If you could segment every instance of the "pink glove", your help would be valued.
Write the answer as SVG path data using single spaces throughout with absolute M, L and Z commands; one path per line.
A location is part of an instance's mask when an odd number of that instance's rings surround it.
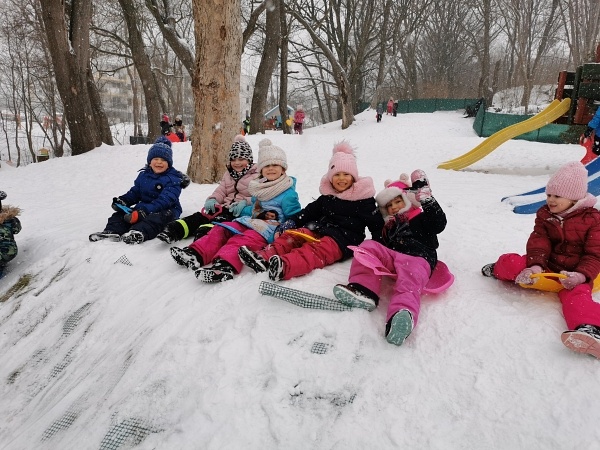
M 566 290 L 570 290 L 579 285 L 586 282 L 586 276 L 579 272 L 575 272 L 561 271 L 560 273 L 567 276 L 567 278 L 560 278 L 560 282 Z
M 429 181 L 424 171 L 419 168 L 411 173 L 411 180 L 412 188 L 416 190 L 415 195 L 415 200 L 420 203 L 428 201 L 432 196 L 431 187 L 430 189 Z
M 533 284 L 536 280 L 531 278 L 531 275 L 536 274 L 542 273 L 543 271 L 542 267 L 538 265 L 534 265 L 521 271 L 517 276 L 514 283 L 520 284 L 524 284 L 529 285 Z

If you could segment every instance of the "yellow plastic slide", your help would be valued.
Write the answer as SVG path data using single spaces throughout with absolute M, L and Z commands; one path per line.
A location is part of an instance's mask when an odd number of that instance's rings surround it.
M 458 170 L 469 166 L 480 160 L 489 154 L 504 142 L 527 132 L 532 131 L 552 122 L 566 113 L 567 113 L 570 107 L 571 99 L 567 98 L 561 101 L 555 100 L 541 112 L 524 121 L 509 126 L 495 133 L 486 139 L 473 149 L 467 153 L 454 159 L 441 163 L 437 168 Z

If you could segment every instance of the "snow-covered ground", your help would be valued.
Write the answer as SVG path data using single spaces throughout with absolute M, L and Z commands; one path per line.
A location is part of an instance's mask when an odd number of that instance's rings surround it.
M 325 173 L 333 144 L 344 138 L 356 147 L 360 175 L 372 176 L 379 191 L 385 180 L 420 167 L 428 173 L 434 194 L 448 215 L 448 226 L 440 236 L 439 256 L 457 276 L 454 284 L 445 294 L 423 296 L 419 325 L 402 347 L 390 346 L 383 337 L 386 300 L 372 314 L 362 310 L 340 312 L 305 309 L 258 293 L 258 285 L 268 277 L 245 270 L 232 281 L 214 285 L 202 283 L 171 259 L 168 245 L 156 240 L 136 246 L 106 242 L 89 243 L 88 234 L 102 229 L 109 214 L 112 197 L 126 192 L 146 158 L 148 146 L 105 146 L 81 156 L 57 159 L 16 169 L 2 163 L 0 186 L 10 196 L 3 202 L 23 207 L 23 230 L 17 237 L 20 252 L 0 284 L 0 368 L 0 448 L 7 449 L 384 449 L 600 449 L 600 360 L 568 351 L 559 340 L 565 325 L 556 295 L 525 289 L 481 276 L 479 268 L 506 252 L 523 252 L 535 217 L 515 214 L 499 199 L 545 185 L 550 175 L 565 162 L 583 158 L 583 147 L 512 140 L 464 171 L 437 170 L 437 164 L 467 152 L 481 142 L 460 111 L 387 116 L 377 125 L 374 111 L 365 111 L 347 131 L 338 122 L 307 130 L 302 137 L 272 133 L 266 136 L 287 151 L 290 174 L 296 177 L 301 203 L 317 198 L 320 177 Z M 346 281 L 350 262 L 343 262 L 281 284 L 330 297 L 333 285 Z M 198 210 L 215 186 L 193 184 L 181 193 L 185 215 Z M 188 143 L 174 145 L 175 167 L 185 171 L 191 149 Z M 25 273 L 33 276 L 28 286 L 8 297 L 7 292 Z M 261 135 L 247 138 L 256 152 Z

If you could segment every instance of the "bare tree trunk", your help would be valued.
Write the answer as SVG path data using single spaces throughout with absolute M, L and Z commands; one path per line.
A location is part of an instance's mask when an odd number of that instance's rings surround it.
M 192 80 L 195 108 L 195 118 L 192 139 L 192 151 L 187 171 L 193 181 L 201 183 L 213 183 L 220 179 L 226 163 L 229 149 L 239 127 L 239 102 L 242 38 L 240 30 L 240 0 L 192 0 L 196 47 L 195 69 Z
M 280 0 L 271 0 L 271 7 L 267 7 L 266 13 L 265 36 L 264 44 L 260 63 L 257 72 L 252 99 L 250 119 L 251 121 L 250 129 L 252 134 L 265 132 L 264 114 L 267 109 L 266 103 L 268 94 L 268 90 L 273 72 L 277 64 L 278 58 L 278 50 L 281 32 L 279 10 L 280 12 Z M 283 122 L 286 110 L 280 111 Z
M 139 76 L 144 94 L 148 124 L 148 135 L 152 140 L 161 135 L 160 124 L 160 117 L 162 111 L 159 98 L 161 94 L 160 87 L 156 80 L 152 71 L 152 65 L 149 56 L 146 54 L 142 34 L 138 27 L 139 19 L 135 3 L 131 0 L 119 0 L 128 31 L 128 40 L 134 65 Z
M 41 5 L 44 25 L 54 69 L 57 87 L 60 94 L 69 128 L 71 139 L 72 155 L 82 154 L 100 145 L 105 138 L 108 144 L 112 144 L 112 137 L 109 141 L 104 134 L 104 129 L 108 127 L 108 122 L 99 129 L 97 124 L 106 118 L 96 120 L 96 114 L 102 110 L 101 105 L 94 105 L 93 91 L 91 94 L 88 87 L 89 44 L 89 29 L 91 21 L 92 6 L 91 2 L 74 2 L 67 5 L 60 0 L 42 0 Z M 66 16 L 70 19 L 70 23 L 66 23 Z M 70 6 L 70 10 L 64 10 Z
M 279 9 L 280 31 L 280 85 L 279 108 L 280 112 L 285 110 L 287 119 L 287 110 L 288 98 L 287 94 L 288 88 L 288 54 L 289 32 L 285 3 L 281 0 L 281 4 Z M 283 117 L 282 114 L 282 129 L 284 134 L 291 134 L 293 129 Z

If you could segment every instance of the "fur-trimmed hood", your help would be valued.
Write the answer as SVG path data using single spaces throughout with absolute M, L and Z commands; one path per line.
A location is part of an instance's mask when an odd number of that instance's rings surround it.
M 22 211 L 19 207 L 8 205 L 3 205 L 1 210 L 0 213 L 0 224 L 4 223 L 7 219 L 8 220 L 12 219 L 20 215 Z

